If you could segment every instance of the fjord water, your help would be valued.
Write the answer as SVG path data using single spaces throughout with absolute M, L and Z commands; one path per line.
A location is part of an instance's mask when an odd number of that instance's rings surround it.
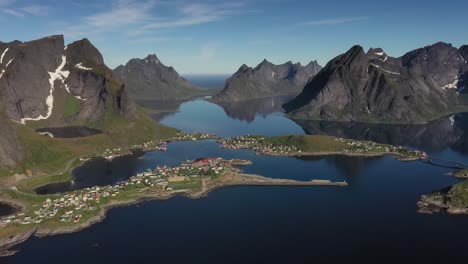
M 80 178 L 98 178 L 95 183 L 105 178 L 110 183 L 123 179 L 129 175 L 161 164 L 176 165 L 178 161 L 203 156 L 218 156 L 253 159 L 254 164 L 243 168 L 247 173 L 258 173 L 266 176 L 305 180 L 317 178 L 348 181 L 349 187 L 232 187 L 215 190 L 202 199 L 193 200 L 183 197 L 177 197 L 164 201 L 152 201 L 133 206 L 111 209 L 103 222 L 76 233 L 31 239 L 17 247 L 21 251 L 15 255 L 5 259 L 5 263 L 21 263 L 35 261 L 41 263 L 70 263 L 103 262 L 125 263 L 129 261 L 151 263 L 157 262 L 186 263 L 267 262 L 274 263 L 313 261 L 322 256 L 330 260 L 359 256 L 375 259 L 380 255 L 415 256 L 419 262 L 425 259 L 433 260 L 441 256 L 446 260 L 452 257 L 467 256 L 468 216 L 462 216 L 417 214 L 416 203 L 421 195 L 448 186 L 459 181 L 444 174 L 454 169 L 442 164 L 436 166 L 420 162 L 400 162 L 391 157 L 366 158 L 335 156 L 299 159 L 293 158 L 257 156 L 251 151 L 221 150 L 213 140 L 196 142 L 181 142 L 170 144 L 167 152 L 151 152 L 125 160 L 117 160 L 104 166 L 112 166 L 109 173 L 99 165 L 80 168 L 76 171 L 76 185 Z M 355 124 L 294 122 L 275 110 L 268 114 L 257 112 L 248 121 L 236 119 L 244 113 L 230 113 L 219 106 L 200 100 L 182 104 L 178 113 L 165 118 L 162 122 L 188 132 L 197 131 L 216 133 L 222 136 L 249 134 L 296 134 L 303 133 L 328 134 L 365 139 L 369 137 L 384 143 L 394 143 L 427 150 L 431 155 L 454 160 L 467 161 L 466 127 L 467 116 L 462 114 L 422 126 L 370 126 L 364 128 Z

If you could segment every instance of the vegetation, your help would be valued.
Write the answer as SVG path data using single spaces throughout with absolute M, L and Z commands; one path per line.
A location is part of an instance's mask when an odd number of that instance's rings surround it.
M 419 153 L 405 148 L 392 146 L 393 145 L 382 144 L 369 141 L 361 141 L 338 138 L 330 136 L 318 135 L 292 135 L 288 136 L 266 137 L 256 137 L 261 138 L 264 143 L 271 145 L 274 147 L 288 146 L 303 153 L 337 153 L 374 154 L 397 153 L 402 157 L 409 158 L 414 158 L 419 157 Z
M 456 171 L 450 174 L 453 176 L 459 178 L 468 178 L 468 169 L 461 169 Z
M 346 146 L 345 142 L 337 141 L 335 137 L 318 135 L 309 136 L 299 135 L 292 135 L 288 136 L 281 136 L 265 138 L 265 142 L 275 145 L 281 145 L 292 146 L 296 147 L 305 152 L 327 152 L 342 151 Z
M 448 210 L 461 212 L 460 211 L 468 212 L 468 180 L 455 184 L 452 186 L 443 190 L 427 195 L 424 195 L 422 199 L 427 203 L 429 203 L 434 206 Z

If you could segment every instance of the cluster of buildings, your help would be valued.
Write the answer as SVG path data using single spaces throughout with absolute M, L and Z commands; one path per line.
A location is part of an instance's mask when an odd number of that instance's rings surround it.
M 79 222 L 82 216 L 82 212 L 86 210 L 90 211 L 98 209 L 96 208 L 102 198 L 114 196 L 118 193 L 118 186 L 112 186 L 97 187 L 88 188 L 81 190 L 63 194 L 54 199 L 48 198 L 44 200 L 39 208 L 34 208 L 33 211 L 27 214 L 21 213 L 0 219 L 0 223 L 8 224 L 13 222 L 26 225 L 27 224 L 40 223 L 44 220 L 59 217 L 61 222 Z
M 400 145 L 399 147 L 388 145 L 384 145 L 377 143 L 369 141 L 357 141 L 340 138 L 338 138 L 333 140 L 338 141 L 346 144 L 348 147 L 344 148 L 343 151 L 351 153 L 356 153 L 377 152 L 392 152 L 394 153 L 399 152 L 403 149 Z
M 171 138 L 164 141 L 150 141 L 132 146 L 130 149 L 140 149 L 144 151 L 167 151 L 167 144 L 177 141 L 182 141 L 210 139 L 217 138 L 215 135 L 204 133 L 191 133 L 179 132 L 177 135 Z M 100 155 L 107 160 L 111 160 L 118 157 L 130 154 L 132 153 L 129 149 L 117 148 L 112 149 L 107 149 Z
M 255 151 L 259 154 L 280 154 L 284 155 L 300 153 L 302 152 L 298 147 L 278 144 L 274 144 L 267 142 L 265 142 L 265 138 L 261 137 L 243 136 L 228 138 L 224 139 L 220 139 L 217 141 L 221 144 L 221 148 L 238 150 L 239 149 L 249 149 Z
M 214 158 L 203 158 L 185 162 L 178 167 L 159 166 L 154 170 L 149 170 L 131 177 L 130 179 L 116 184 L 99 187 L 97 186 L 58 195 L 58 197 L 45 199 L 36 209 L 34 206 L 32 211 L 27 213 L 22 212 L 0 219 L 0 224 L 18 223 L 26 225 L 29 224 L 38 224 L 47 219 L 56 219 L 62 222 L 79 222 L 84 212 L 96 210 L 103 199 L 110 199 L 128 191 L 134 189 L 155 188 L 165 191 L 172 191 L 171 183 L 182 182 L 198 177 L 210 177 L 221 174 L 226 169 L 231 168 L 232 160 L 227 160 L 218 157 Z

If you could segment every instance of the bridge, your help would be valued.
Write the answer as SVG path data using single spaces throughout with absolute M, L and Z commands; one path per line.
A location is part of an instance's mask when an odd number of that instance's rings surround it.
M 435 165 L 439 165 L 432 162 L 434 161 L 438 161 L 443 162 L 447 164 L 451 164 L 454 168 L 464 169 L 468 169 L 468 164 L 466 163 L 461 162 L 457 161 L 449 160 L 435 157 L 431 157 L 426 155 L 422 155 L 421 160 Z

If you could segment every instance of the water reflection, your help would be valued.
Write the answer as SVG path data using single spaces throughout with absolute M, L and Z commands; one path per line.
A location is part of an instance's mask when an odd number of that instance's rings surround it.
M 273 113 L 281 113 L 285 111 L 282 107 L 283 104 L 290 101 L 294 96 L 277 96 L 279 97 L 274 97 L 251 100 L 236 102 L 221 102 L 217 104 L 223 108 L 225 112 L 230 118 L 249 122 L 247 123 L 252 123 L 256 117 L 261 116 L 264 118 Z
M 151 100 L 139 100 L 135 102 L 145 108 L 150 115 L 155 121 L 159 121 L 173 114 L 178 111 L 182 103 L 186 102 L 187 101 L 175 100 L 170 101 L 166 100 L 165 101 Z
M 468 113 L 461 113 L 450 117 L 430 122 L 431 123 L 414 125 L 408 124 L 372 124 L 345 122 L 313 121 L 301 120 L 295 120 L 296 123 L 302 127 L 307 134 L 321 134 L 360 140 L 369 140 L 388 144 L 414 147 L 429 152 L 440 152 L 450 148 L 464 155 L 468 154 L 468 146 L 467 142 L 468 134 Z
M 299 158 L 256 155 L 254 151 L 221 149 L 214 139 L 194 142 L 178 142 L 170 143 L 166 152 L 158 152 L 136 153 L 129 156 L 117 158 L 111 161 L 106 161 L 102 159 L 96 159 L 88 161 L 82 166 L 77 168 L 72 172 L 73 180 L 69 182 L 49 184 L 35 189 L 37 194 L 49 194 L 60 193 L 95 186 L 111 185 L 123 181 L 136 174 L 154 168 L 159 165 L 178 166 L 182 161 L 203 157 L 222 157 L 226 159 L 244 159 L 251 160 L 253 165 L 241 167 L 246 173 L 257 174 L 273 178 L 287 178 L 299 180 L 326 179 L 336 181 L 351 180 L 359 175 L 366 169 L 372 167 L 373 163 L 379 160 L 394 159 L 393 157 L 365 158 L 334 155 L 326 156 L 304 157 Z
M 378 161 L 384 157 L 358 157 L 354 156 L 334 155 L 330 155 L 328 156 L 310 156 L 298 157 L 296 158 L 305 161 L 311 161 L 315 162 L 320 161 L 324 161 L 330 166 L 335 167 L 345 176 L 347 181 L 351 181 L 355 178 L 362 174 L 365 168 L 369 167 L 378 162 Z

